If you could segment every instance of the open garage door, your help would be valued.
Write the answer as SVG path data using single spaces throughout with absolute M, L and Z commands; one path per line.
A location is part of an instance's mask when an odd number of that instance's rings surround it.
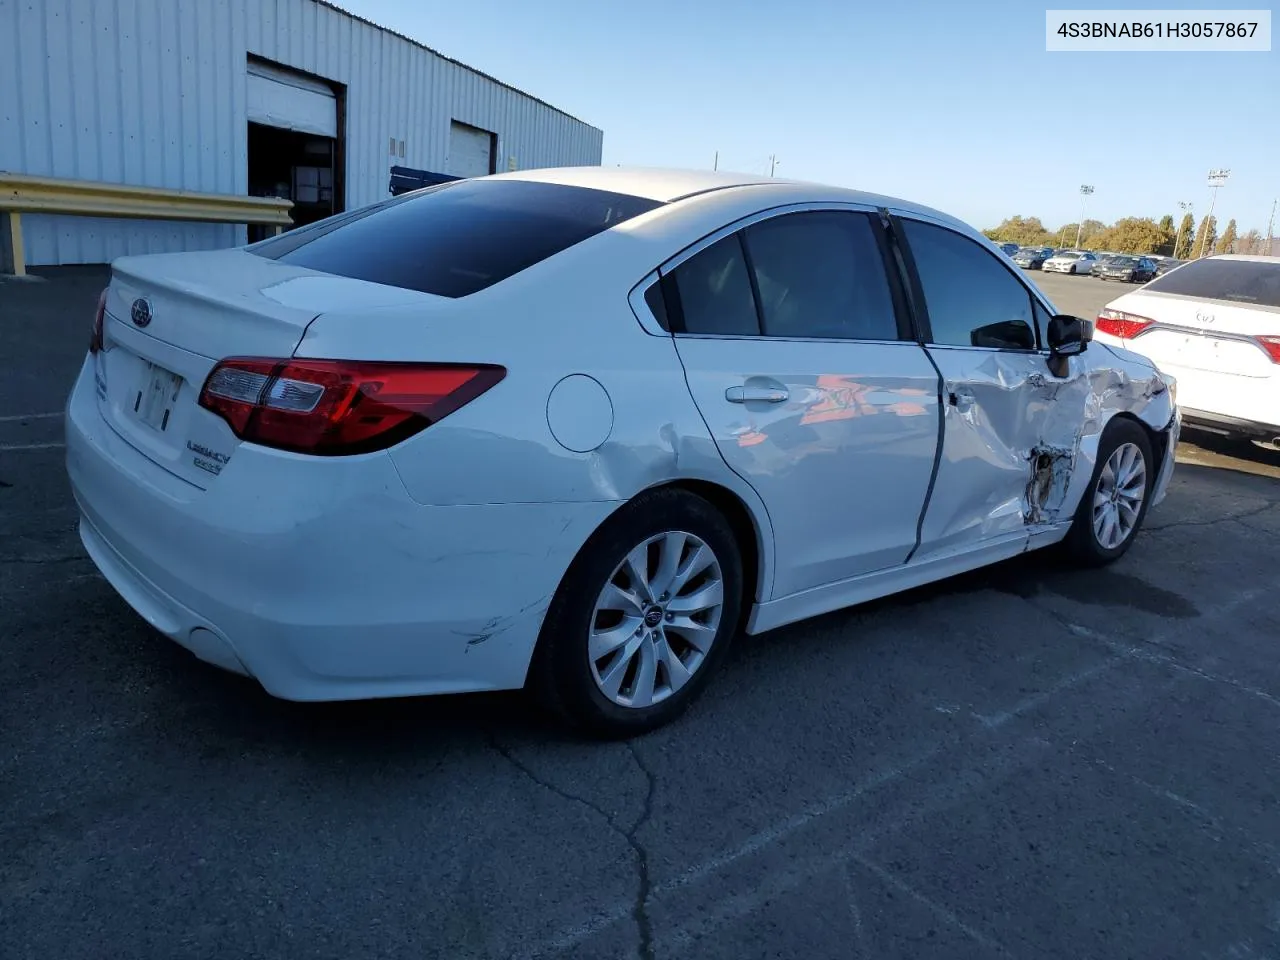
M 341 96 L 337 88 L 316 77 L 302 74 L 250 56 L 247 62 L 248 186 L 250 195 L 287 198 L 295 203 L 291 213 L 295 227 L 311 223 L 341 211 Z M 265 236 L 265 229 L 250 227 L 250 241 Z
M 247 103 L 248 121 L 262 125 L 332 138 L 337 138 L 337 99 L 333 89 L 318 80 L 257 60 L 249 60 L 247 67 Z
M 451 121 L 448 163 L 446 169 L 448 173 L 458 177 L 473 177 L 486 176 L 495 172 L 494 157 L 496 136 L 492 133 L 455 120 Z

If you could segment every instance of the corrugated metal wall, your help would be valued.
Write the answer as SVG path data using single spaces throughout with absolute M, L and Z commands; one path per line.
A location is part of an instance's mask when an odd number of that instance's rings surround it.
M 313 0 L 0 0 L 0 169 L 21 173 L 236 194 L 247 192 L 246 55 L 254 54 L 346 86 L 346 207 L 355 207 L 386 197 L 391 164 L 431 170 L 444 170 L 451 118 L 498 133 L 498 170 L 514 156 L 520 168 L 601 163 L 603 132 L 404 39 Z M 30 264 L 105 262 L 119 255 L 226 246 L 244 242 L 243 227 L 65 217 L 23 216 L 24 238 Z M 390 138 L 406 141 L 404 158 L 388 156 Z

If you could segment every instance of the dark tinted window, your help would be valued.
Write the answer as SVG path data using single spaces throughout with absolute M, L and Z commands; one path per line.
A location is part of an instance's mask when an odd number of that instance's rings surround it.
M 1181 296 L 1221 300 L 1280 308 L 1280 261 L 1269 262 L 1204 259 L 1189 262 L 1163 275 L 1147 285 L 1144 290 Z
M 660 205 L 654 200 L 564 185 L 510 180 L 472 180 L 446 184 L 349 213 L 250 247 L 251 252 L 294 265 L 343 276 L 450 297 L 461 297 L 482 290 L 598 233 Z
M 883 258 L 870 218 L 863 214 L 838 212 L 814 212 L 785 215 L 763 221 L 745 229 L 745 242 L 759 293 L 763 334 L 776 337 L 897 340 L 898 328 Z
M 688 333 L 751 336 L 759 335 L 756 307 L 739 234 L 734 234 L 718 241 L 675 268 L 670 281 L 678 298 L 681 315 L 681 329 Z
M 645 291 L 644 298 L 649 309 L 661 327 L 665 330 L 670 330 L 667 312 L 660 282 L 655 282 Z
M 904 231 L 919 273 L 932 329 L 932 341 L 937 344 L 1001 348 L 1034 349 L 1035 345 L 1031 298 L 1028 291 L 998 259 L 978 244 L 950 230 L 913 220 L 905 220 Z

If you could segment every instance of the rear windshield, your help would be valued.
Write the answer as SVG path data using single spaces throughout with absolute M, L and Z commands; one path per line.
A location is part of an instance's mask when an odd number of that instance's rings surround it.
M 659 201 L 573 186 L 512 180 L 466 180 L 439 185 L 333 217 L 248 247 L 252 253 L 285 263 L 342 276 L 454 298 L 463 297 L 489 287 L 607 229 L 661 205 Z
M 1280 260 L 1268 262 L 1229 260 L 1211 258 L 1189 262 L 1149 283 L 1144 290 L 1180 296 L 1220 300 L 1263 306 L 1280 308 Z

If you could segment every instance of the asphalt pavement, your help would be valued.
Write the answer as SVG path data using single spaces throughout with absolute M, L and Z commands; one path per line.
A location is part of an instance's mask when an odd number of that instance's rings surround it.
M 60 409 L 84 352 L 101 269 L 45 270 L 46 282 L 0 282 L 0 958 L 53 958 L 726 958 L 1247 958 L 1280 956 L 1280 662 L 1273 609 L 1280 581 L 1280 456 L 1248 447 L 1184 443 L 1170 494 L 1126 558 L 1106 571 L 1076 572 L 1041 554 L 738 643 L 722 674 L 681 722 L 633 743 L 600 745 L 569 740 L 514 695 L 303 706 L 273 700 L 252 682 L 207 667 L 147 627 L 97 574 L 81 548 L 62 462 Z M 1084 277 L 1037 277 L 1061 310 L 1088 316 L 1121 289 Z

